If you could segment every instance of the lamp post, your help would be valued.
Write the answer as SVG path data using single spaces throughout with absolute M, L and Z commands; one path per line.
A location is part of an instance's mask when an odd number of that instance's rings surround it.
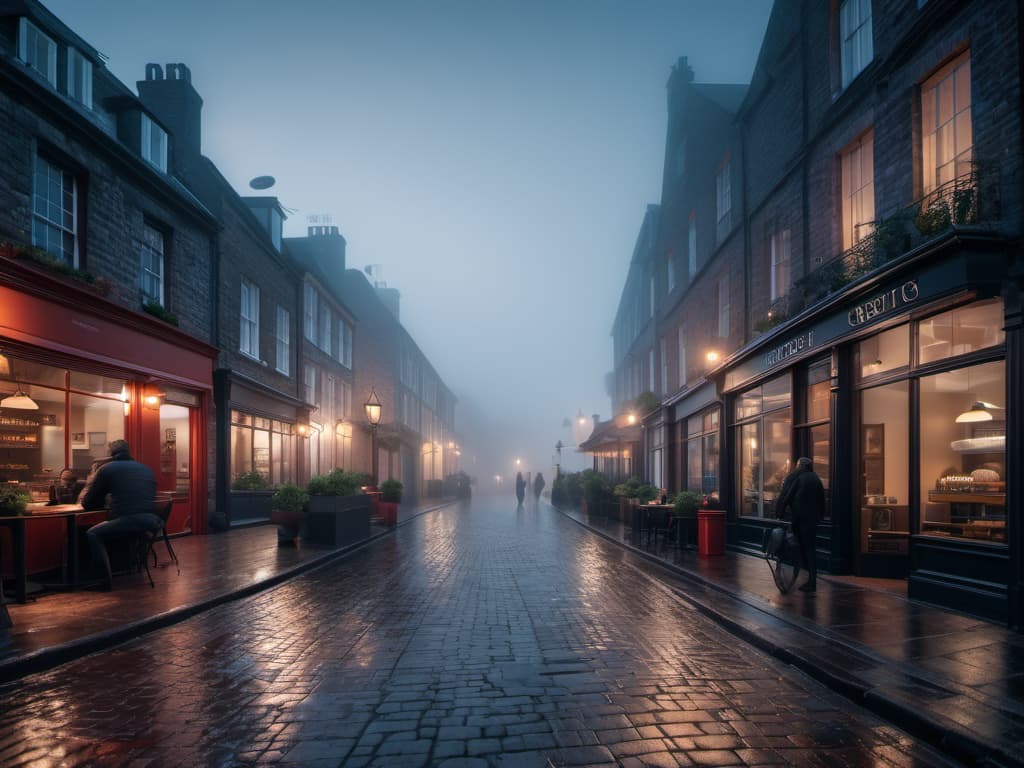
M 364 404 L 364 410 L 371 429 L 371 444 L 372 460 L 371 464 L 372 468 L 371 479 L 374 486 L 378 485 L 378 454 L 376 440 L 376 432 L 382 416 L 382 406 L 380 401 L 375 392 L 375 388 L 371 387 L 371 392 L 369 398 Z

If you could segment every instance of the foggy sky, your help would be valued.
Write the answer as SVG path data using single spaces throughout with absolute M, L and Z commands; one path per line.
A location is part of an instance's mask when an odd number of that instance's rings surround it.
M 516 456 L 527 468 L 549 472 L 556 442 L 575 440 L 562 421 L 579 413 L 611 415 L 604 375 L 612 368 L 610 328 L 645 207 L 660 200 L 666 119 L 666 81 L 677 58 L 686 54 L 699 82 L 749 82 L 772 3 L 768 0 L 299 0 L 43 0 L 46 6 L 106 57 L 112 73 L 134 90 L 147 62 L 187 64 L 203 103 L 203 150 L 241 194 L 276 194 L 289 213 L 285 236 L 304 236 L 310 216 L 329 216 L 348 241 L 348 267 L 380 266 L 382 279 L 401 292 L 401 319 L 460 403 L 455 417 L 460 430 L 485 420 L 495 431 L 475 457 L 463 454 L 464 469 L 483 478 L 512 473 Z M 268 173 L 278 181 L 267 193 L 253 193 L 247 181 Z M 562 467 L 579 468 L 584 461 L 566 450 Z

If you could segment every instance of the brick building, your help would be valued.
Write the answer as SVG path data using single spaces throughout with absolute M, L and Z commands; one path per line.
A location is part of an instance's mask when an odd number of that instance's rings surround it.
M 206 531 L 210 474 L 208 423 L 214 360 L 211 282 L 218 225 L 214 215 L 173 175 L 169 128 L 106 70 L 101 56 L 37 2 L 11 0 L 0 4 L 0 180 L 0 468 L 0 478 L 21 483 L 37 498 L 66 465 L 84 477 L 94 459 L 106 455 L 109 440 L 127 438 L 136 457 L 155 470 L 160 490 L 175 495 L 168 531 Z M 30 543 L 30 571 L 60 565 L 61 530 L 44 531 L 46 524 L 63 525 L 63 520 L 41 521 Z
M 682 59 L 669 80 L 669 126 L 658 250 L 651 257 L 656 328 L 650 348 L 652 387 L 663 405 L 645 419 L 647 480 L 657 478 L 654 463 L 660 460 L 668 487 L 719 493 L 728 510 L 728 543 L 733 550 L 757 552 L 774 515 L 774 499 L 796 456 L 810 455 L 829 492 L 829 513 L 817 531 L 819 563 L 829 572 L 906 579 L 908 595 L 1020 626 L 1024 556 L 1020 503 L 1021 427 L 1021 338 L 1021 23 L 1018 4 L 1002 2 L 777 0 L 750 84 L 739 101 L 719 90 L 719 115 L 707 104 L 710 88 L 694 83 Z M 696 273 L 676 265 L 670 262 L 696 254 Z M 694 223 L 697 237 L 682 238 Z

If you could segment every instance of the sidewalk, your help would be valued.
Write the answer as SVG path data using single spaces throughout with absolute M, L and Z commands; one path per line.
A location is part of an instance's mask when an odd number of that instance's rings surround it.
M 155 547 L 161 565 L 151 569 L 156 587 L 151 589 L 144 573 L 114 577 L 114 591 L 39 592 L 26 604 L 8 603 L 7 608 L 14 626 L 0 630 L 0 683 L 41 671 L 185 619 L 217 605 L 270 588 L 298 574 L 325 563 L 366 542 L 336 549 L 277 547 L 277 526 L 267 524 L 233 529 L 224 533 L 171 539 L 180 564 L 180 575 L 170 562 L 162 541 Z M 452 502 L 443 500 L 416 507 L 399 507 L 398 525 L 414 517 Z M 394 529 L 373 523 L 368 542 Z
M 1024 766 L 1024 636 L 998 625 L 906 599 L 905 583 L 819 575 L 817 595 L 779 594 L 763 558 L 730 552 L 718 557 L 701 557 L 693 550 L 682 551 L 657 542 L 649 547 L 634 545 L 629 526 L 603 517 L 588 518 L 578 511 L 561 511 L 565 515 L 601 535 L 671 569 L 686 579 L 685 587 L 671 587 L 676 594 L 747 642 L 803 671 L 888 720 L 971 765 Z

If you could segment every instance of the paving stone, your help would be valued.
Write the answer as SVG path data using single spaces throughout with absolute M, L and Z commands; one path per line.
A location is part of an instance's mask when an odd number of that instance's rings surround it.
M 80 766 L 253 765 L 510 766 L 771 765 L 778 764 L 856 766 L 859 754 L 882 766 L 943 764 L 934 752 L 723 631 L 659 584 L 663 574 L 548 509 L 520 517 L 496 500 L 474 500 L 471 505 L 447 508 L 398 528 L 391 535 L 265 593 L 228 604 L 140 639 L 0 689 L 0 763 Z

